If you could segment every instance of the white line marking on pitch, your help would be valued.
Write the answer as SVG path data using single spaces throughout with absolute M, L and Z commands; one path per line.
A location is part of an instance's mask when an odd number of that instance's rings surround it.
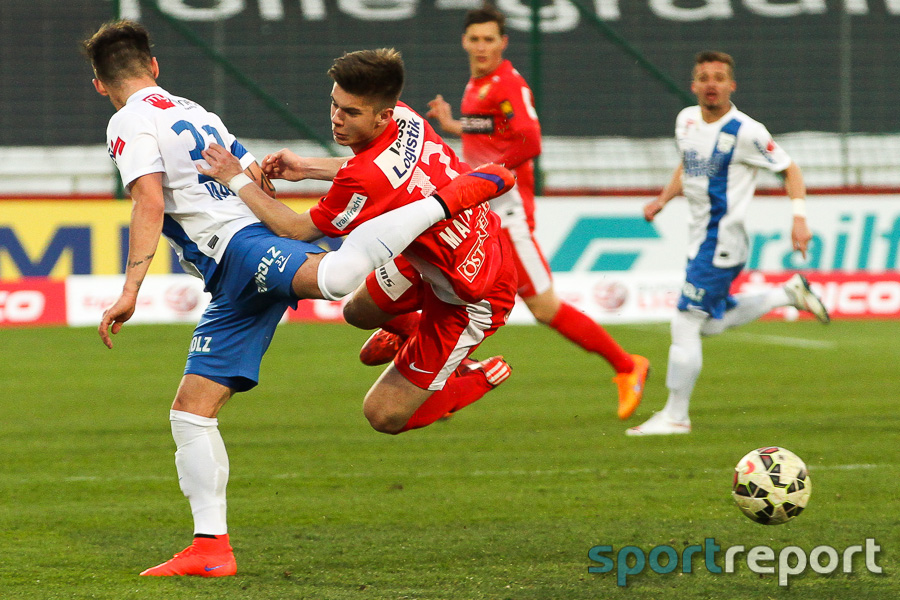
M 831 341 L 813 340 L 792 337 L 767 334 L 757 334 L 739 331 L 730 331 L 724 334 L 729 337 L 738 337 L 754 343 L 777 345 L 791 347 L 796 347 L 816 349 L 831 349 L 836 348 L 838 344 Z M 663 334 L 669 335 L 669 325 L 637 325 L 632 328 L 650 333 Z
M 640 468 L 634 467 L 626 467 L 618 470 L 614 469 L 581 468 L 573 469 L 549 469 L 527 470 L 521 469 L 499 470 L 477 470 L 466 473 L 445 472 L 441 473 L 433 471 L 380 474 L 365 472 L 332 473 L 324 474 L 298 473 L 285 473 L 272 475 L 271 479 L 323 478 L 358 479 L 392 477 L 401 478 L 462 477 L 483 477 L 526 476 L 530 477 L 551 476 L 570 476 L 588 474 L 609 474 L 619 472 L 631 474 L 648 474 L 664 472 L 674 472 L 680 469 L 660 466 Z M 47 478 L 46 483 L 57 481 L 71 483 L 116 481 L 121 482 L 162 481 L 175 480 L 177 476 L 151 475 L 110 477 L 86 475 L 65 477 L 58 480 Z M 892 468 L 898 465 L 870 464 L 817 465 L 813 464 L 809 467 L 813 473 L 820 470 L 869 470 L 887 467 Z M 720 473 L 723 469 L 699 469 L 690 471 L 708 473 Z M 30 483 L 36 479 L 28 479 Z
M 738 337 L 751 342 L 792 347 L 819 349 L 832 349 L 838 347 L 837 343 L 829 341 L 813 340 L 783 336 L 762 334 L 758 334 L 743 332 L 732 332 L 730 337 Z

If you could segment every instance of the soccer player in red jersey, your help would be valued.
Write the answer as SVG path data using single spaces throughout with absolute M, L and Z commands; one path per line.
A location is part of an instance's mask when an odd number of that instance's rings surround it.
M 492 161 L 505 166 L 516 174 L 517 184 L 512 191 L 492 201 L 492 207 L 502 218 L 502 234 L 514 249 L 519 281 L 518 293 L 538 321 L 551 327 L 579 346 L 606 359 L 615 370 L 619 397 L 618 416 L 627 419 L 640 403 L 649 366 L 647 358 L 629 354 L 598 324 L 573 306 L 561 300 L 553 290 L 550 268 L 534 236 L 534 160 L 541 152 L 540 126 L 528 83 L 502 54 L 508 45 L 504 14 L 487 5 L 467 12 L 461 44 L 468 55 L 471 75 L 463 96 L 461 120 L 454 119 L 449 104 L 439 95 L 429 103 L 430 110 L 425 117 L 436 119 L 443 131 L 461 136 L 464 160 L 474 165 Z
M 485 202 L 425 230 L 392 262 L 373 272 L 343 308 L 348 323 L 368 330 L 383 326 L 406 333 L 408 340 L 365 397 L 363 412 L 375 430 L 393 434 L 424 426 L 479 399 L 509 376 L 510 368 L 499 356 L 478 363 L 468 357 L 479 344 L 504 324 L 516 298 L 516 271 L 511 252 L 499 235 L 500 221 Z M 264 157 L 262 168 L 270 177 L 296 181 L 307 178 L 331 180 L 333 185 L 317 205 L 301 215 L 288 210 L 272 214 L 250 205 L 259 218 L 280 235 L 306 240 L 346 234 L 375 216 L 432 195 L 470 168 L 443 141 L 425 119 L 399 100 L 404 78 L 404 66 L 399 53 L 392 49 L 355 51 L 336 59 L 328 73 L 334 81 L 331 96 L 331 120 L 334 141 L 353 150 L 353 158 L 302 158 L 286 149 Z

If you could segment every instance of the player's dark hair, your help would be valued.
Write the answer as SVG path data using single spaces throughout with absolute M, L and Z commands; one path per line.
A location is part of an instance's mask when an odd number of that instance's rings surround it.
M 347 53 L 336 59 L 327 74 L 344 90 L 351 94 L 374 100 L 379 111 L 396 105 L 403 89 L 405 72 L 404 65 L 400 52 L 392 48 L 383 48 L 374 50 L 364 50 Z
M 106 83 L 115 84 L 128 78 L 152 75 L 150 37 L 148 31 L 139 23 L 129 20 L 119 20 L 106 23 L 90 38 L 81 42 L 82 50 L 91 63 L 97 78 Z
M 726 53 L 718 51 L 701 51 L 695 57 L 695 66 L 698 65 L 710 62 L 721 62 L 728 65 L 732 78 L 734 77 L 734 72 L 735 62 L 732 56 Z
M 506 35 L 505 26 L 505 15 L 491 4 L 485 3 L 482 7 L 468 11 L 465 17 L 463 30 L 465 31 L 470 25 L 493 22 L 497 23 L 500 35 Z

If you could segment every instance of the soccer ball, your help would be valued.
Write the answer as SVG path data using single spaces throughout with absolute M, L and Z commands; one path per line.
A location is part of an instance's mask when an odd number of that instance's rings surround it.
M 733 481 L 733 497 L 737 505 L 744 514 L 752 520 L 762 524 L 773 525 L 785 523 L 800 514 L 807 505 L 811 491 L 811 482 L 806 465 L 799 457 L 790 451 L 780 447 L 773 446 L 753 450 L 742 458 L 736 466 Z

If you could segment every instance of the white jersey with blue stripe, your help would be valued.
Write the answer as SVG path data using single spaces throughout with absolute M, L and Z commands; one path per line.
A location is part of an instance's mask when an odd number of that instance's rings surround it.
M 792 162 L 787 153 L 775 143 L 765 126 L 738 110 L 733 106 L 721 119 L 709 124 L 703 120 L 699 106 L 687 107 L 680 112 L 676 121 L 676 142 L 682 161 L 683 170 L 682 191 L 689 202 L 691 218 L 689 230 L 689 258 L 694 259 L 702 248 L 712 253 L 712 265 L 722 268 L 733 267 L 747 262 L 748 244 L 744 223 L 749 204 L 755 193 L 758 169 L 763 168 L 775 172 L 785 171 Z
M 162 173 L 165 210 L 163 233 L 178 254 L 181 263 L 187 272 L 209 281 L 233 235 L 242 228 L 259 221 L 242 201 L 226 187 L 197 172 L 197 165 L 208 167 L 200 152 L 214 141 L 229 149 L 240 161 L 242 167 L 246 169 L 255 160 L 227 129 L 219 117 L 192 101 L 170 94 L 160 87 L 146 87 L 131 95 L 124 106 L 110 119 L 107 132 L 109 154 L 117 166 L 124 184 L 128 187 L 141 176 L 152 173 Z

